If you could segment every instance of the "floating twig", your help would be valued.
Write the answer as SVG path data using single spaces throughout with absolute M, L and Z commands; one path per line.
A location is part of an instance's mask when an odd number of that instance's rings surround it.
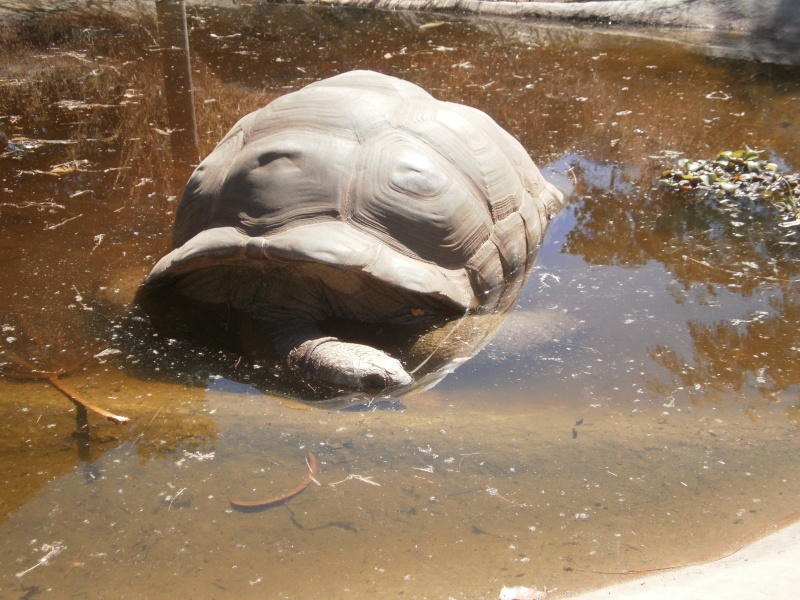
M 309 451 L 307 459 L 307 464 L 309 471 L 307 475 L 299 485 L 291 490 L 279 496 L 267 500 L 250 502 L 230 499 L 229 502 L 233 507 L 243 509 L 261 509 L 270 507 L 281 503 L 299 494 L 314 480 L 314 476 L 317 472 L 317 461 L 315 455 Z
M 169 503 L 167 511 L 168 510 L 170 510 L 172 506 L 175 501 L 187 488 L 184 487 L 179 490 L 171 499 Z
M 460 454 L 461 458 L 459 461 L 458 466 L 460 467 L 465 457 L 483 454 L 482 452 L 471 452 L 473 453 Z
M 49 564 L 50 560 L 61 553 L 66 547 L 61 541 L 56 541 L 50 544 L 45 543 L 41 547 L 41 551 L 46 553 L 45 555 L 38 559 L 37 563 L 27 569 L 17 573 L 15 575 L 19 580 L 26 575 L 26 574 L 40 566 L 45 566 Z
M 491 496 L 493 496 L 513 505 L 516 505 L 516 503 L 500 494 L 497 489 L 487 486 L 486 489 L 487 493 Z
M 4 346 L 2 353 L 11 359 L 12 363 L 0 366 L 0 372 L 3 376 L 18 379 L 42 380 L 53 386 L 80 408 L 92 411 L 106 418 L 110 421 L 118 424 L 130 422 L 128 417 L 117 415 L 90 403 L 61 381 L 59 377 L 80 368 L 84 364 L 95 357 L 89 356 L 83 358 L 69 368 L 57 369 L 50 371 L 42 369 L 32 361 L 25 358 L 13 350 L 8 342 L 0 340 Z M 36 340 L 41 346 L 45 344 Z M 35 340 L 35 335 L 29 334 Z
M 327 484 L 332 487 L 345 482 L 352 480 L 357 480 L 371 485 L 380 487 L 382 485 L 374 481 L 373 481 L 371 476 L 363 476 L 355 474 L 349 474 L 345 479 Z
M 83 553 L 85 549 L 85 543 L 76 556 L 74 561 L 70 565 L 64 576 L 65 579 L 75 567 L 82 567 L 84 563 L 79 560 Z
M 568 168 L 567 167 L 567 172 L 571 174 L 575 184 L 576 185 L 578 184 L 578 180 L 573 166 L 568 164 L 569 163 L 564 162 L 564 163 Z
M 727 273 L 733 276 L 741 276 L 741 273 L 713 265 L 705 260 L 699 260 L 684 254 L 683 258 L 694 262 L 708 268 Z M 762 280 L 779 282 L 782 283 L 794 283 L 798 281 L 798 279 L 784 279 L 770 276 L 754 274 L 748 274 L 748 277 Z
M 79 214 L 72 217 L 67 218 L 58 223 L 46 226 L 44 230 L 53 230 L 69 222 L 79 218 L 83 216 L 83 214 Z
M 90 410 L 104 417 L 113 423 L 120 424 L 126 423 L 130 421 L 128 417 L 117 415 L 100 407 L 94 405 L 85 400 L 70 388 L 57 378 L 59 377 L 54 375 L 46 378 L 46 381 L 65 395 L 76 405 L 85 409 Z

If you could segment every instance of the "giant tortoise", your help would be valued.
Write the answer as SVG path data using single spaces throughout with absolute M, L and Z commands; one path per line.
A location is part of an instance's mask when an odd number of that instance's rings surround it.
M 413 379 L 401 363 L 380 349 L 327 334 L 320 325 L 331 318 L 377 324 L 413 324 L 436 318 L 450 318 L 494 305 L 509 282 L 523 278 L 551 217 L 561 208 L 562 194 L 544 179 L 521 145 L 484 113 L 471 107 L 437 100 L 415 84 L 375 72 L 353 71 L 311 84 L 243 117 L 192 174 L 177 208 L 172 250 L 153 267 L 145 287 L 169 286 L 183 296 L 255 316 L 260 336 L 296 371 L 309 378 L 350 389 L 371 390 L 408 385 Z

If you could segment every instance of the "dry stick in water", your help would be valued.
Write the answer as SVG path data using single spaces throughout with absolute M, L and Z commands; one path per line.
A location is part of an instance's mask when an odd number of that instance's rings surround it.
M 27 360 L 12 350 L 7 343 L 3 352 L 23 370 L 13 369 L 8 370 L 4 375 L 18 379 L 44 380 L 57 389 L 79 407 L 92 411 L 117 424 L 126 423 L 130 421 L 128 417 L 117 415 L 94 405 L 85 400 L 74 391 L 57 378 L 67 372 L 65 371 L 45 372 L 40 370 L 36 364 Z
M 317 472 L 317 461 L 315 455 L 309 451 L 308 456 L 308 464 L 309 472 L 304 479 L 298 486 L 287 492 L 279 496 L 267 500 L 248 502 L 247 501 L 229 500 L 230 504 L 234 507 L 247 509 L 260 508 L 265 508 L 279 504 L 299 494 L 314 480 L 314 476 Z
M 115 423 L 120 424 L 129 422 L 129 418 L 124 416 L 116 415 L 100 407 L 93 405 L 82 398 L 75 392 L 60 381 L 57 376 L 46 377 L 46 381 L 56 388 L 66 396 L 74 403 L 78 406 L 94 412 L 102 416 Z

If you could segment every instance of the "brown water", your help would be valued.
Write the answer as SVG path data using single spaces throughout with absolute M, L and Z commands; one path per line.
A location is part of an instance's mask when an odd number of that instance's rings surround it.
M 797 513 L 800 496 L 799 294 L 797 229 L 778 227 L 771 207 L 700 202 L 658 187 L 657 176 L 676 151 L 701 158 L 749 144 L 790 170 L 800 169 L 800 80 L 798 68 L 714 57 L 694 44 L 657 41 L 626 32 L 475 18 L 465 20 L 426 15 L 278 6 L 191 10 L 188 17 L 193 96 L 187 93 L 181 37 L 162 39 L 154 17 L 63 16 L 2 29 L 0 72 L 0 247 L 4 377 L 0 382 L 0 443 L 4 466 L 0 496 L 0 597 L 54 597 L 495 598 L 503 584 L 545 587 L 563 594 L 621 579 L 624 573 L 692 563 L 724 555 Z M 383 404 L 391 410 L 315 408 L 259 392 L 275 369 L 156 336 L 145 323 L 128 317 L 134 288 L 168 246 L 176 198 L 195 159 L 194 136 L 203 156 L 240 115 L 308 82 L 354 68 L 369 68 L 410 79 L 438 96 L 483 108 L 521 140 L 545 174 L 568 194 L 570 204 L 553 223 L 518 307 L 489 347 L 428 392 Z M 54 374 L 91 402 L 131 418 L 128 425 L 113 425 L 90 413 L 88 432 L 79 430 L 71 403 L 46 381 L 12 377 L 33 370 Z M 317 482 L 283 505 L 255 513 L 234 512 L 227 499 L 258 500 L 281 494 L 303 480 L 309 450 L 320 460 Z M 748 40 L 724 37 L 728 49 Z

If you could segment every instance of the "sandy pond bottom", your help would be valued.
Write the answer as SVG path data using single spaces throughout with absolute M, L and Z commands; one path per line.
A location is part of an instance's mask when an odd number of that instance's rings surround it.
M 780 405 L 765 405 L 745 419 L 742 407 L 672 407 L 638 404 L 621 410 L 578 401 L 570 405 L 528 404 L 518 391 L 475 392 L 467 400 L 441 390 L 406 399 L 404 411 L 342 412 L 299 408 L 255 395 L 196 390 L 201 399 L 187 397 L 186 388 L 149 383 L 150 396 L 132 428 L 96 425 L 82 451 L 88 460 L 55 474 L 47 464 L 68 465 L 81 451 L 64 401 L 43 392 L 40 384 L 7 385 L 3 421 L 23 437 L 2 436 L 5 453 L 30 471 L 6 475 L 6 508 L 14 493 L 29 496 L 0 527 L 0 595 L 5 598 L 68 597 L 167 598 L 356 598 L 379 597 L 438 598 L 495 598 L 503 585 L 539 586 L 560 595 L 625 579 L 619 572 L 702 562 L 735 550 L 795 511 L 800 485 L 778 474 L 779 465 L 798 464 L 797 429 Z M 305 476 L 307 452 L 314 452 L 320 464 L 316 484 L 282 505 L 251 514 L 232 510 L 227 499 L 256 500 L 272 497 L 295 486 Z M 37 478 L 43 482 L 37 492 L 24 486 Z M 179 422 L 185 422 L 192 437 L 182 437 Z

